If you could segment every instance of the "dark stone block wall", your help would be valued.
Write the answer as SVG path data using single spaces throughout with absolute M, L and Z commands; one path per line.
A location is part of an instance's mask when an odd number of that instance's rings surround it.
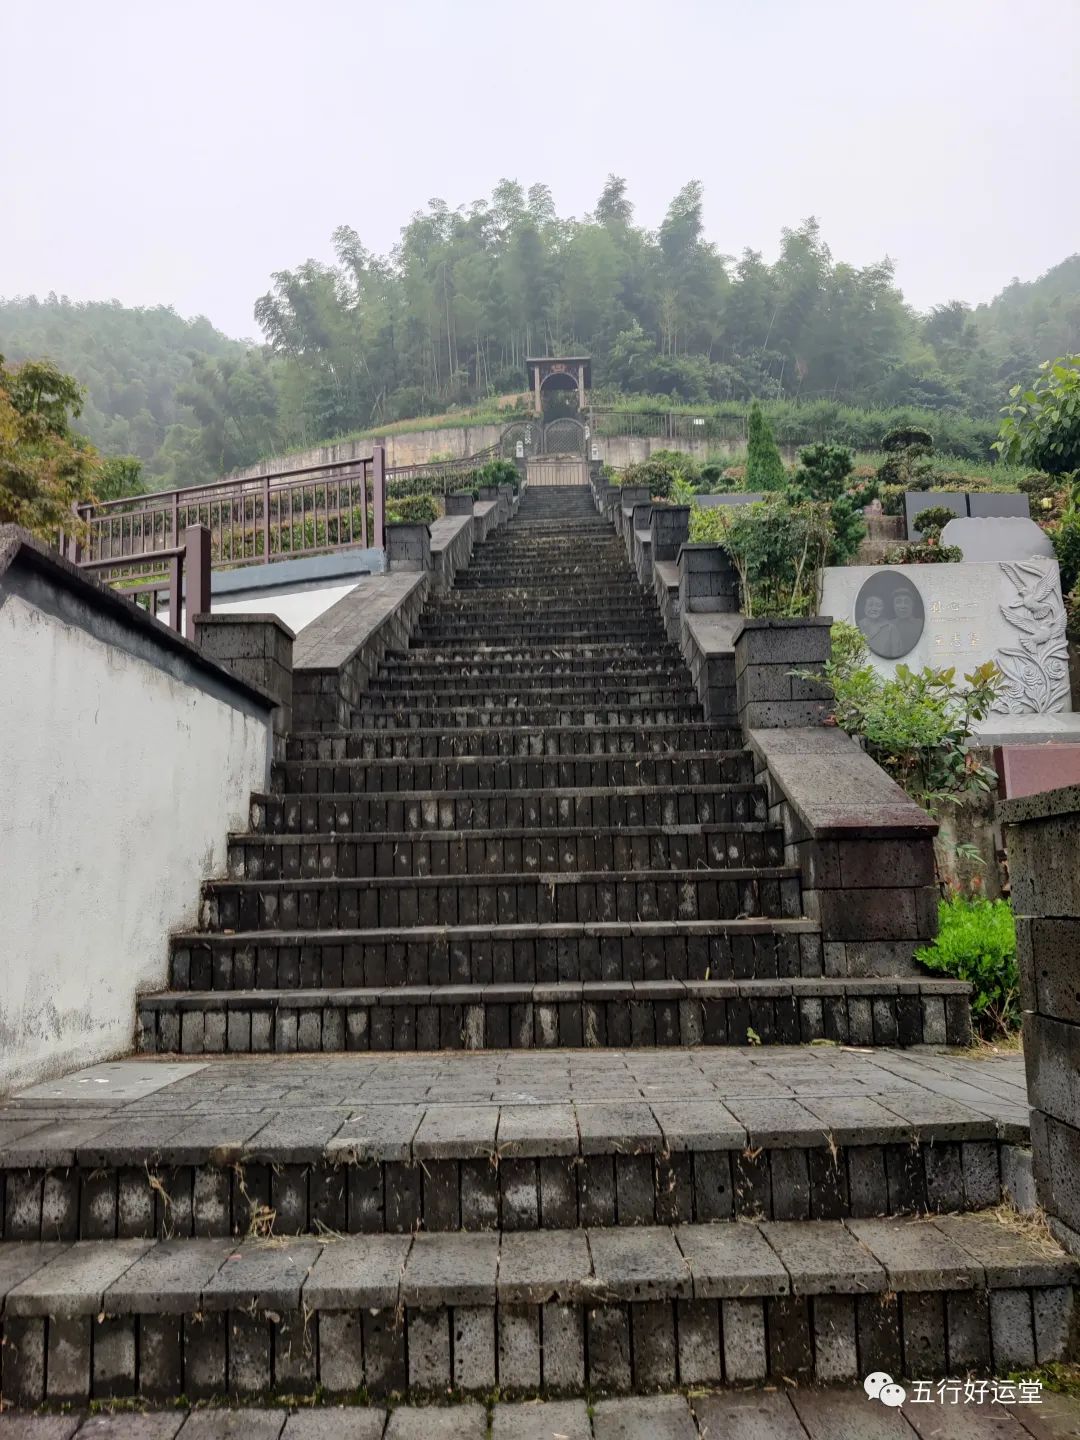
M 1080 1254 L 1080 786 L 1070 786 L 1005 802 L 998 812 L 1004 827 L 1017 929 L 1017 955 L 1020 972 L 1024 1046 L 1031 1114 L 1031 1136 L 1037 1196 L 1055 1236 L 1075 1254 Z

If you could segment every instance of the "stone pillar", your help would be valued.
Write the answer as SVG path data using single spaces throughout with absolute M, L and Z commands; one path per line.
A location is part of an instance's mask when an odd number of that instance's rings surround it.
M 738 582 L 727 551 L 713 542 L 690 542 L 681 546 L 677 554 L 679 573 L 679 595 L 680 613 L 687 615 L 693 613 L 736 613 L 738 609 Z
M 822 676 L 830 651 L 831 618 L 820 616 L 796 619 L 745 619 L 734 637 L 737 708 L 744 734 L 752 730 L 820 726 L 826 717 L 831 691 L 826 683 L 800 678 L 795 671 L 809 671 Z
M 463 492 L 453 492 L 446 495 L 445 500 L 445 512 L 447 516 L 456 515 L 472 515 L 474 502 L 471 490 Z
M 431 568 L 431 542 L 430 527 L 425 523 L 412 523 L 396 522 L 385 526 L 387 570 L 410 571 L 424 571 Z
M 584 366 L 580 363 L 577 368 L 578 372 L 578 378 L 577 387 L 579 406 L 579 415 L 584 415 L 585 405 Z
M 691 510 L 689 506 L 654 506 L 651 519 L 652 551 L 652 561 L 674 562 L 677 558 L 680 548 L 688 544 L 689 529 Z
M 502 521 L 510 520 L 513 512 L 514 488 L 511 483 L 502 483 L 497 488 L 497 497 L 499 501 L 499 513 Z
M 537 416 L 542 416 L 541 384 L 539 366 L 534 369 L 534 386 L 535 390 L 534 399 L 534 411 Z
M 194 616 L 194 640 L 206 655 L 232 674 L 254 686 L 274 700 L 273 725 L 275 754 L 280 758 L 284 753 L 284 738 L 292 727 L 293 703 L 293 652 L 294 632 L 275 615 L 267 613 L 244 613 L 240 614 L 199 614 Z
M 1080 984 L 1077 960 L 1080 944 L 1080 786 L 1070 786 L 1004 802 L 997 809 L 1004 828 L 1017 931 L 1017 945 L 1036 1195 L 1055 1237 L 1075 1255 L 1080 1255 Z

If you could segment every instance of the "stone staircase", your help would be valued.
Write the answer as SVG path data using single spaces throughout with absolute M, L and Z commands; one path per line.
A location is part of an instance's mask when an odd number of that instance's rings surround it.
M 819 925 L 804 916 L 800 881 L 739 730 L 705 722 L 685 664 L 586 488 L 530 490 L 515 520 L 482 544 L 448 596 L 429 601 L 407 653 L 388 655 L 347 730 L 291 735 L 271 793 L 252 797 L 250 832 L 230 837 L 228 876 L 205 884 L 199 928 L 173 937 L 170 990 L 140 999 L 139 1051 L 160 1061 L 134 1099 L 65 1102 L 63 1086 L 0 1109 L 0 1388 L 15 1404 L 188 1396 L 584 1393 L 890 1374 L 998 1373 L 1063 1358 L 1072 1327 L 1073 1261 L 999 1206 L 1028 1136 L 1021 1080 L 930 1052 L 863 1048 L 922 1043 L 927 1014 L 947 1016 L 952 1042 L 968 1034 L 963 987 L 909 976 L 824 977 Z

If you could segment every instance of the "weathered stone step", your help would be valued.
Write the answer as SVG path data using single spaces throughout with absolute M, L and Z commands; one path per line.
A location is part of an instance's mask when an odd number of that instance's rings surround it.
M 597 707 L 601 709 L 623 708 L 676 707 L 691 709 L 700 705 L 697 694 L 686 674 L 674 680 L 661 676 L 639 682 L 629 682 L 617 676 L 570 686 L 559 686 L 551 682 L 531 684 L 524 678 L 505 680 L 478 679 L 472 682 L 458 678 L 445 687 L 435 687 L 399 679 L 387 684 L 376 683 L 360 699 L 358 709 L 360 714 L 399 710 L 513 709 L 521 713 L 532 707 Z
M 605 666 L 610 662 L 651 665 L 663 660 L 682 661 L 681 652 L 668 641 L 659 639 L 652 643 L 629 645 L 621 643 L 574 643 L 563 645 L 495 646 L 484 643 L 467 643 L 460 647 L 445 646 L 435 649 L 416 646 L 406 651 L 389 653 L 384 660 L 385 665 L 423 664 L 439 666 L 481 663 L 499 666 L 515 663 L 545 663 L 552 662 Z
M 534 705 L 525 707 L 445 708 L 425 710 L 422 715 L 408 709 L 374 710 L 365 700 L 365 707 L 354 712 L 352 729 L 420 728 L 421 724 L 434 728 L 531 725 L 576 725 L 609 724 L 671 727 L 701 721 L 702 713 L 700 703 L 665 705 L 604 704 L 600 701 L 581 703 L 576 704 Z
M 12 1241 L 251 1235 L 272 1212 L 274 1233 L 404 1233 L 457 1230 L 519 1231 L 746 1220 L 816 1220 L 967 1211 L 1001 1203 L 1015 1145 L 1028 1142 L 1025 1128 L 997 1123 L 962 1106 L 900 1099 L 883 1103 L 839 1097 L 778 1101 L 747 1098 L 724 1103 L 699 1100 L 548 1105 L 400 1104 L 310 1112 L 251 1110 L 233 1115 L 167 1113 L 144 1118 L 31 1123 L 0 1146 L 0 1239 Z
M 817 926 L 808 920 L 752 917 L 720 921 L 651 921 L 459 926 L 410 926 L 373 929 L 236 932 L 232 935 L 195 931 L 174 936 L 170 981 L 175 990 L 306 989 L 345 986 L 378 989 L 386 986 L 513 983 L 528 984 L 708 980 L 767 980 L 822 976 L 823 954 Z
M 385 793 L 376 791 L 256 796 L 252 806 L 252 829 L 265 833 L 333 831 L 423 832 L 428 830 L 547 829 L 568 825 L 606 829 L 625 826 L 681 824 L 724 824 L 768 818 L 764 788 L 748 781 L 681 785 L 621 785 L 563 790 L 553 787 L 513 790 L 482 789 Z
M 448 645 L 473 647 L 484 644 L 496 646 L 537 645 L 547 648 L 570 642 L 582 644 L 595 642 L 628 645 L 640 642 L 659 642 L 664 634 L 660 620 L 597 621 L 584 617 L 553 624 L 538 620 L 510 624 L 477 626 L 465 620 L 423 620 L 411 637 L 418 648 L 434 648 Z
M 210 933 L 261 930 L 345 929 L 444 925 L 453 926 L 579 923 L 622 921 L 735 919 L 752 916 L 794 918 L 801 917 L 800 871 L 796 865 L 764 868 L 686 869 L 617 874 L 613 872 L 505 872 L 473 877 L 441 875 L 394 875 L 371 878 L 226 879 L 203 882 L 200 927 Z
M 556 661 L 533 666 L 519 661 L 513 669 L 498 666 L 487 669 L 448 666 L 404 666 L 385 669 L 369 682 L 367 694 L 435 693 L 464 692 L 562 695 L 570 685 L 575 693 L 634 689 L 684 691 L 692 688 L 689 673 L 685 666 L 672 660 L 666 660 L 651 667 L 625 664 L 596 669 L 559 667 Z
M 717 784 L 751 783 L 754 776 L 753 756 L 746 750 L 672 752 L 640 752 L 636 754 L 490 758 L 471 756 L 413 760 L 291 760 L 274 764 L 274 793 L 286 795 L 306 795 L 414 791 L 589 790 L 600 788 L 640 786 L 671 787 Z
M 449 733 L 430 727 L 368 733 L 349 731 L 294 731 L 286 738 L 288 760 L 393 759 L 501 757 L 644 755 L 662 753 L 680 756 L 693 752 L 732 751 L 743 749 L 742 730 L 699 721 L 663 730 L 638 725 L 521 726 L 500 730 L 489 727 L 457 729 Z
M 648 659 L 633 651 L 625 651 L 601 657 L 586 655 L 576 658 L 534 658 L 524 655 L 509 659 L 492 659 L 482 650 L 470 658 L 450 659 L 444 656 L 421 659 L 405 656 L 388 657 L 381 663 L 378 681 L 382 684 L 395 677 L 426 678 L 430 676 L 441 682 L 453 683 L 460 678 L 512 679 L 517 675 L 565 677 L 587 680 L 607 678 L 611 676 L 653 678 L 657 675 L 669 676 L 678 674 L 684 662 L 674 653 Z
M 788 1379 L 835 1381 L 882 1370 L 898 1375 L 1001 1374 L 1067 1357 L 1077 1263 L 1056 1245 L 975 1214 L 936 1218 L 675 1226 L 512 1233 L 385 1235 L 339 1239 L 112 1241 L 48 1245 L 5 1244 L 1 1251 L 4 1396 L 22 1407 L 133 1395 L 160 1400 L 287 1394 L 490 1393 L 647 1390 L 665 1387 Z
M 431 838 L 407 831 L 376 835 L 360 831 L 281 835 L 231 834 L 228 843 L 228 873 L 232 878 L 253 880 L 329 876 L 490 875 L 510 870 L 577 872 L 586 870 L 625 874 L 649 870 L 755 867 L 781 865 L 785 853 L 781 828 L 748 820 L 728 825 L 681 825 L 670 827 L 622 827 L 599 831 L 592 827 L 565 827 L 538 835 L 530 830 L 450 831 Z
M 835 980 L 815 979 L 721 981 L 562 982 L 553 984 L 389 985 L 367 988 L 177 990 L 139 998 L 138 1046 L 143 1053 L 283 1053 L 355 1050 L 508 1049 L 704 1045 L 789 1044 L 825 1039 L 854 1044 L 969 1044 L 968 986 L 962 982 L 924 979 Z M 297 982 L 306 951 L 312 963 L 333 937 L 344 960 L 346 948 L 367 956 L 369 949 L 354 932 L 324 933 L 306 945 L 304 936 L 277 937 L 293 942 Z M 227 947 L 212 943 L 211 961 L 229 958 L 232 974 L 217 970 L 230 987 L 237 982 L 236 955 L 244 956 L 243 969 L 257 972 L 259 935 L 232 937 Z M 208 936 L 184 936 L 172 959 L 175 974 L 185 953 L 202 961 Z

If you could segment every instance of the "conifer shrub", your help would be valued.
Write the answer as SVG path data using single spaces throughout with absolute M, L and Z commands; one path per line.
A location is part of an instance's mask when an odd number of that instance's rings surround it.
M 751 408 L 748 429 L 748 448 L 745 478 L 746 488 L 750 491 L 773 492 L 783 490 L 787 481 L 787 473 L 771 428 L 756 400 Z

